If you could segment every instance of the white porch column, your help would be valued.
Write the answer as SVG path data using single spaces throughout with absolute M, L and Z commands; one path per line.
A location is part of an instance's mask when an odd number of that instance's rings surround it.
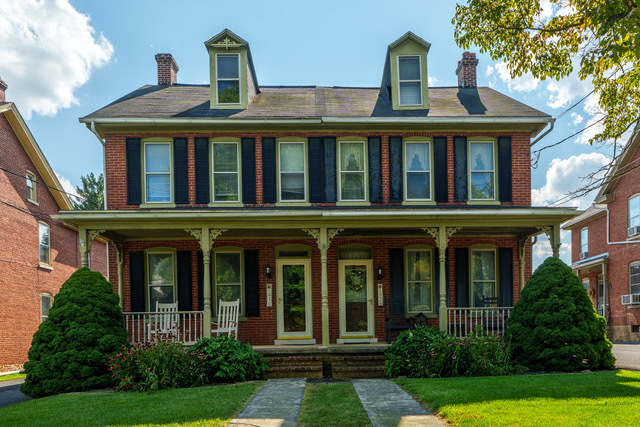
M 118 281 L 118 292 L 119 300 L 121 308 L 124 308 L 124 293 L 123 289 L 124 259 L 124 251 L 123 244 L 119 243 L 114 245 L 116 249 L 116 253 Z
M 88 239 L 87 229 L 84 227 L 80 227 L 78 232 L 79 236 L 79 247 L 81 258 L 81 267 L 88 267 L 88 253 L 90 249 L 90 243 Z
M 440 296 L 439 305 L 439 320 L 440 330 L 446 332 L 448 324 L 446 294 L 447 296 L 446 269 L 446 250 L 448 245 L 448 241 L 451 236 L 461 228 L 457 227 L 452 227 L 438 226 L 440 227 L 422 228 L 426 231 L 435 239 L 439 254 L 439 292 Z
M 521 292 L 525 284 L 524 273 L 525 261 L 527 238 L 519 239 L 518 246 L 518 259 L 519 281 L 519 288 Z

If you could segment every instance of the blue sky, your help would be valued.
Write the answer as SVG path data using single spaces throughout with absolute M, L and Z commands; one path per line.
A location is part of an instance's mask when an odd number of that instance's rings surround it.
M 0 63 L 0 77 L 8 84 L 7 101 L 15 102 L 51 165 L 66 185 L 79 186 L 81 175 L 102 172 L 102 148 L 99 141 L 77 120 L 140 86 L 157 83 L 155 53 L 172 53 L 179 66 L 178 83 L 209 83 L 208 59 L 203 42 L 227 27 L 250 43 L 259 85 L 380 86 L 386 46 L 410 30 L 432 44 L 428 58 L 429 78 L 434 86 L 457 86 L 455 69 L 463 51 L 454 42 L 454 1 L 395 1 L 362 0 L 342 1 L 246 1 L 92 0 L 4 0 L 0 26 L 0 44 L 3 48 L 3 59 Z M 536 205 L 551 203 L 582 184 L 579 179 L 611 158 L 611 147 L 595 148 L 585 143 L 585 136 L 577 136 L 552 149 L 544 151 L 537 168 L 532 171 L 533 200 Z M 571 76 L 561 82 L 540 82 L 528 76 L 511 81 L 503 64 L 471 48 L 478 56 L 478 86 L 489 86 L 555 117 L 592 90 L 590 83 Z M 554 143 L 581 129 L 595 117 L 596 99 L 592 96 L 558 120 L 554 130 L 533 148 Z M 535 255 L 538 259 L 551 253 L 548 244 L 538 244 Z M 593 195 L 568 203 L 585 209 L 591 202 Z M 544 0 L 543 18 L 557 12 Z M 568 245 L 563 245 L 563 259 L 568 262 Z

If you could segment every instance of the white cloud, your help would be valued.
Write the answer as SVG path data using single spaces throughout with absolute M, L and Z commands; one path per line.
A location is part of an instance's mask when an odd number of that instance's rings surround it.
M 79 196 L 79 195 L 76 190 L 74 185 L 72 184 L 70 180 L 54 171 L 55 174 L 63 188 L 66 193 L 68 193 L 67 195 Z M 79 201 L 79 199 L 72 197 L 71 196 L 72 201 Z
M 590 81 L 580 80 L 576 71 L 578 67 L 574 66 L 574 72 L 568 76 L 560 80 L 549 81 L 546 86 L 546 90 L 549 92 L 549 98 L 547 102 L 548 106 L 555 109 L 568 107 L 574 102 L 576 102 L 593 90 L 593 86 Z
M 428 85 L 431 86 L 435 85 L 435 84 L 440 80 L 436 77 L 429 76 L 428 79 Z
M 513 79 L 511 77 L 510 72 L 505 62 L 498 62 L 493 66 L 489 65 L 486 70 L 485 75 L 490 78 L 489 84 L 492 88 L 498 80 L 507 85 L 508 90 L 511 92 L 530 92 L 536 90 L 540 80 L 528 73 L 520 77 Z
M 29 119 L 33 113 L 50 116 L 55 115 L 59 109 L 79 104 L 73 92 L 88 81 L 93 70 L 105 65 L 113 55 L 113 46 L 102 34 L 96 35 L 94 30 L 89 24 L 89 17 L 78 12 L 69 4 L 68 0 L 48 1 L 26 0 L 2 1 L 2 14 L 0 14 L 0 46 L 2 46 L 2 61 L 0 61 L 0 76 L 8 84 L 7 100 L 15 102 L 24 116 Z
M 578 113 L 574 113 L 571 113 L 570 117 L 572 118 L 572 122 L 574 126 L 579 124 L 583 122 L 584 119 L 583 116 Z
M 587 174 L 597 171 L 600 167 L 610 162 L 609 158 L 601 153 L 591 152 L 563 159 L 557 158 L 553 159 L 546 174 L 546 181 L 545 185 L 538 189 L 532 189 L 532 204 L 536 206 L 544 206 L 557 201 L 570 192 L 576 190 L 585 184 L 582 180 Z M 568 201 L 562 205 L 569 206 L 575 206 L 584 209 L 592 203 L 591 195 L 587 195 L 582 197 Z

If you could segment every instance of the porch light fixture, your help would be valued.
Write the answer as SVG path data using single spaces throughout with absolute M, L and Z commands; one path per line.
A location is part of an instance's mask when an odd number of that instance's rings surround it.
M 377 271 L 377 279 L 380 280 L 382 279 L 383 275 L 383 270 L 381 266 L 378 266 Z
M 267 265 L 265 270 L 266 272 L 266 278 L 269 279 L 271 278 L 271 270 L 270 265 Z

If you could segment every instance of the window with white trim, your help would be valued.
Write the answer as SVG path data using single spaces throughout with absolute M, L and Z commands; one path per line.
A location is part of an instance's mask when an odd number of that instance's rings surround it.
M 239 160 L 238 148 L 239 144 L 236 142 L 214 142 L 212 150 L 213 162 L 212 160 L 213 192 L 213 202 L 239 202 Z
M 241 250 L 223 250 L 215 252 L 215 257 L 214 292 L 216 305 L 219 300 L 226 301 L 234 301 L 240 298 L 240 315 L 244 315 L 243 286 L 243 254 Z
M 240 58 L 239 54 L 216 54 L 216 74 L 217 104 L 240 104 Z
M 39 261 L 41 265 L 51 266 L 50 253 L 50 229 L 49 225 L 41 222 L 38 223 L 39 235 Z
M 406 200 L 411 201 L 427 201 L 431 200 L 431 159 L 430 142 L 426 141 L 407 141 L 404 146 L 405 152 L 405 180 L 404 180 Z
M 171 203 L 172 199 L 172 167 L 171 142 L 144 142 L 144 169 L 145 203 Z
M 415 249 L 405 249 L 405 276 L 406 314 L 431 313 L 434 311 L 433 263 L 432 260 L 432 250 L 424 248 L 419 248 Z
M 588 228 L 586 227 L 580 230 L 580 252 L 584 254 L 588 253 Z
M 173 251 L 163 252 L 147 252 L 147 259 L 148 311 L 156 311 L 156 303 L 172 303 L 176 302 L 175 298 L 176 292 L 175 287 L 176 283 L 175 274 L 176 270 L 175 265 L 175 257 Z
M 472 307 L 483 307 L 484 303 L 484 298 L 490 298 L 498 296 L 498 292 L 496 276 L 496 251 L 492 249 L 471 250 L 471 285 Z
M 45 321 L 49 316 L 49 312 L 51 307 L 51 298 L 52 298 L 50 294 L 41 294 L 41 323 Z
M 640 294 L 640 262 L 632 262 L 629 267 L 629 294 Z
M 305 175 L 306 167 L 305 142 L 281 142 L 278 144 L 279 152 L 279 200 L 282 202 L 306 201 L 306 182 Z
M 628 203 L 628 211 L 629 225 L 628 223 L 629 228 L 634 227 L 640 226 L 640 195 L 636 195 L 629 198 Z
M 418 105 L 422 105 L 422 92 L 421 69 L 421 59 L 419 55 L 414 55 L 410 56 L 398 56 L 398 73 L 399 95 L 399 106 Z
M 495 161 L 494 156 L 495 150 L 495 146 L 494 142 L 488 141 L 469 141 L 469 160 L 470 200 L 495 200 L 496 187 L 495 184 Z
M 27 200 L 33 202 L 33 203 L 37 203 L 37 196 L 36 179 L 35 175 L 31 172 L 27 171 L 26 174 L 27 197 Z
M 340 201 L 366 201 L 366 161 L 365 146 L 364 142 L 339 142 L 339 169 L 340 177 L 339 181 L 340 187 Z

